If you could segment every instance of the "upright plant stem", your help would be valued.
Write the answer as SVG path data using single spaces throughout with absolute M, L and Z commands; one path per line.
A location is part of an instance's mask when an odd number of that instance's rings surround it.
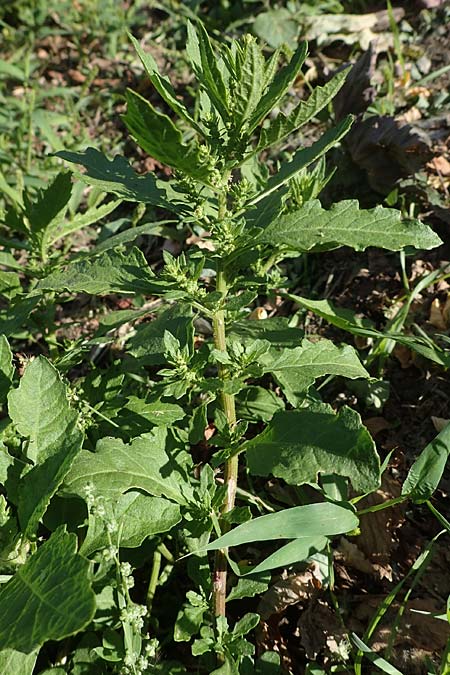
M 216 552 L 213 582 L 213 603 L 215 616 L 225 616 L 226 596 L 227 564 L 226 549 L 221 549 Z M 238 472 L 238 456 L 234 456 L 226 461 L 224 472 L 224 483 L 226 487 L 226 492 L 220 514 L 224 515 L 233 509 L 236 495 Z M 221 309 L 215 312 L 213 319 L 213 328 L 215 347 L 221 351 L 226 351 L 225 311 Z M 235 402 L 234 395 L 222 392 L 221 399 L 222 408 L 226 416 L 228 423 L 231 428 L 235 426 L 236 422 Z M 228 285 L 225 271 L 221 262 L 217 265 L 216 289 L 225 297 L 228 291 Z M 223 219 L 226 209 L 226 193 L 219 202 L 219 211 L 218 220 Z M 224 382 L 228 376 L 227 367 L 221 364 L 219 368 L 219 376 Z M 228 524 L 222 520 L 221 528 L 224 533 L 228 528 Z

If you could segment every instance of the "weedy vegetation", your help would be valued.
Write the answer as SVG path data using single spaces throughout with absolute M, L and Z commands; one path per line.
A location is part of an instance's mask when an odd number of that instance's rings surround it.
M 363 210 L 355 200 L 338 201 L 325 208 L 318 197 L 329 179 L 323 156 L 342 141 L 353 123 L 350 115 L 268 173 L 265 156 L 327 108 L 349 74 L 344 69 L 286 113 L 278 109 L 305 62 L 308 47 L 302 42 L 287 60 L 279 48 L 268 59 L 253 36 L 214 46 L 202 24 L 189 24 L 186 57 L 196 81 L 195 110 L 176 93 L 169 79 L 160 73 L 152 54 L 131 37 L 144 69 L 170 116 L 134 90 L 127 90 L 123 120 L 133 140 L 149 155 L 170 170 L 170 178 L 137 174 L 124 156 L 109 158 L 93 146 L 82 152 L 63 150 L 56 153 L 92 191 L 87 210 L 79 212 L 81 191 L 73 192 L 71 174 L 64 170 L 39 194 L 13 190 L 5 220 L 12 238 L 2 241 L 2 294 L 10 304 L 1 314 L 0 390 L 4 413 L 0 423 L 0 527 L 2 582 L 0 589 L 0 673 L 28 675 L 38 672 L 80 675 L 166 673 L 269 674 L 282 672 L 277 651 L 256 654 L 253 634 L 261 620 L 254 600 L 270 587 L 271 575 L 281 568 L 312 562 L 321 570 L 321 585 L 333 596 L 333 540 L 337 535 L 360 536 L 360 515 L 404 502 L 426 504 L 447 533 L 450 525 L 430 500 L 442 477 L 450 446 L 450 426 L 445 427 L 417 458 L 404 483 L 400 498 L 360 508 L 362 498 L 378 490 L 384 469 L 372 437 L 356 411 L 344 405 L 337 411 L 321 399 L 319 384 L 325 376 L 372 382 L 368 368 L 384 359 L 397 341 L 448 367 L 448 355 L 425 338 L 403 335 L 400 318 L 384 333 L 327 300 L 293 295 L 284 275 L 284 262 L 346 246 L 360 252 L 371 246 L 394 251 L 437 248 L 442 240 L 425 224 L 384 206 Z M 289 299 L 342 329 L 375 340 L 366 365 L 352 346 L 306 335 L 295 316 L 259 318 L 257 302 L 277 295 Z M 132 300 L 127 308 L 106 313 L 94 330 L 65 345 L 55 336 L 55 312 L 81 295 L 86 303 L 113 293 Z M 71 235 L 122 207 L 128 201 L 172 216 L 126 229 L 85 250 L 72 250 Z M 389 673 L 400 672 L 370 649 L 370 639 L 384 610 L 396 598 L 404 579 L 378 611 L 365 635 L 347 633 L 334 671 L 362 673 L 365 663 Z M 14 365 L 9 341 L 25 333 L 31 319 L 42 335 L 49 352 Z M 151 265 L 135 242 L 145 234 L 156 234 L 178 242 L 178 250 L 166 246 L 163 262 Z M 266 480 L 284 480 L 290 499 L 278 500 L 263 489 Z M 428 559 L 432 543 L 409 572 L 413 580 Z M 108 344 L 113 357 L 105 366 L 98 358 Z M 440 673 L 448 673 L 448 653 L 443 655 Z M 325 672 L 311 662 L 309 673 Z

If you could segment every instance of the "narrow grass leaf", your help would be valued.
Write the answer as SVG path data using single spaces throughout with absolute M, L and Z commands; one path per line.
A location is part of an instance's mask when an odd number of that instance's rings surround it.
M 306 539 L 310 542 L 312 537 L 329 536 L 351 531 L 358 526 L 358 518 L 351 509 L 336 504 L 324 502 L 285 509 L 276 513 L 258 517 L 235 528 L 208 545 L 205 550 L 214 550 L 259 541 L 265 541 L 281 539 Z
M 416 460 L 410 469 L 402 488 L 402 495 L 408 496 L 412 500 L 417 503 L 423 503 L 429 499 L 437 488 L 442 477 L 445 467 L 450 455 L 450 422 L 445 427 L 425 448 Z

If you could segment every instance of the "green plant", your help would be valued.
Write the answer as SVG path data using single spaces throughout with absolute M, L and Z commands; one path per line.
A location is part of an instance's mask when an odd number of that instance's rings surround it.
M 403 221 L 396 210 L 379 207 L 363 211 L 355 201 L 342 201 L 325 210 L 316 197 L 327 179 L 321 159 L 350 129 L 351 117 L 325 132 L 312 146 L 300 149 L 271 176 L 264 169 L 263 154 L 324 110 L 346 79 L 343 71 L 289 112 L 271 116 L 299 73 L 306 56 L 306 45 L 300 45 L 288 63 L 278 70 L 279 51 L 266 61 L 255 39 L 249 36 L 214 50 L 202 24 L 188 27 L 187 57 L 199 83 L 197 114 L 192 115 L 147 53 L 132 39 L 149 77 L 176 121 L 130 90 L 124 122 L 142 149 L 173 171 L 170 181 L 136 174 L 122 156 L 111 161 L 92 148 L 83 153 L 61 151 L 58 156 L 84 166 L 83 181 L 127 201 L 140 202 L 172 212 L 195 234 L 200 245 L 187 247 L 177 256 L 164 252 L 164 266 L 154 271 L 138 248 L 130 246 L 138 227 L 94 251 L 40 275 L 25 300 L 123 294 L 135 302 L 131 308 L 111 313 L 87 345 L 88 349 L 109 342 L 108 332 L 122 325 L 125 358 L 87 371 L 68 387 L 50 361 L 41 356 L 28 363 L 17 387 L 7 337 L 0 342 L 1 394 L 9 413 L 1 422 L 2 480 L 2 562 L 10 578 L 0 591 L 0 663 L 11 672 L 32 672 L 39 648 L 50 639 L 61 643 L 61 654 L 51 663 L 64 673 L 173 673 L 190 671 L 220 674 L 279 672 L 279 656 L 269 651 L 258 659 L 249 636 L 260 620 L 257 613 L 247 612 L 231 626 L 226 603 L 258 594 L 268 586 L 271 570 L 322 557 L 334 535 L 358 532 L 357 502 L 380 485 L 380 460 L 373 441 L 356 411 L 344 406 L 337 414 L 312 387 L 320 377 L 370 378 L 354 349 L 324 339 L 308 340 L 301 329 L 282 318 L 254 320 L 250 313 L 255 301 L 285 288 L 282 260 L 348 245 L 358 251 L 374 245 L 397 251 L 407 246 L 429 249 L 440 244 L 440 238 L 418 220 Z M 448 431 L 443 431 L 412 468 L 402 498 L 426 503 L 438 485 L 448 451 Z M 294 496 L 288 505 L 259 496 L 253 486 L 269 476 L 286 482 Z M 47 227 L 37 228 L 28 210 L 26 231 L 41 263 L 47 264 Z M 164 659 L 167 642 L 193 642 L 186 665 Z M 253 564 L 235 560 L 234 547 L 263 541 Z M 156 609 L 155 596 L 165 590 L 171 606 L 173 594 L 184 604 L 175 616 L 171 607 Z M 146 306 L 145 296 L 162 298 L 156 305 Z M 79 366 L 86 344 L 70 362 Z M 157 316 L 147 323 L 141 320 L 157 308 Z M 64 639 L 81 633 L 74 643 Z

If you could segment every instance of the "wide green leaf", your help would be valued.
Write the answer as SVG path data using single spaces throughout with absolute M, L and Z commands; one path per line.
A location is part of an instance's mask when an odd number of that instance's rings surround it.
M 425 447 L 410 469 L 402 488 L 402 494 L 407 496 L 415 502 L 420 503 L 427 501 L 432 495 L 438 486 L 443 474 L 445 467 L 450 455 L 450 423 L 448 423 L 442 431 Z
M 38 282 L 37 289 L 49 291 L 80 293 L 85 293 L 93 295 L 101 295 L 117 293 L 137 294 L 135 293 L 150 294 L 155 293 L 155 276 L 151 269 L 148 265 L 142 252 L 135 247 L 130 252 L 124 253 L 119 250 L 108 250 L 94 258 L 68 264 L 64 270 L 57 270 Z
M 10 388 L 14 372 L 14 367 L 12 361 L 13 356 L 7 339 L 4 335 L 0 335 L 0 405 L 6 401 L 7 394 Z
M 146 538 L 169 530 L 181 520 L 180 507 L 167 499 L 146 495 L 136 491 L 131 491 L 124 494 L 119 493 L 117 497 L 103 502 L 104 514 L 101 518 L 94 514 L 90 513 L 87 533 L 79 552 L 87 557 L 99 549 L 108 548 L 110 536 L 115 542 L 115 536 L 120 533 L 118 543 L 121 547 L 132 548 L 139 547 Z M 113 522 L 117 524 L 116 534 L 107 532 L 107 522 Z
M 352 379 L 361 378 L 369 378 L 369 374 L 360 362 L 357 352 L 350 345 L 338 346 L 329 340 L 324 339 L 316 342 L 304 340 L 301 346 L 294 349 L 284 349 L 278 357 L 271 351 L 261 357 L 260 361 L 265 371 L 273 373 L 281 386 L 289 402 L 295 406 L 301 401 L 310 386 L 314 383 L 316 379 L 325 375 L 337 375 Z
M 309 97 L 306 101 L 301 101 L 292 112 L 286 115 L 281 112 L 270 124 L 267 128 L 262 128 L 259 140 L 256 149 L 257 153 L 281 141 L 296 130 L 308 122 L 318 114 L 334 97 L 343 85 L 349 70 L 343 70 L 322 87 L 316 87 Z
M 28 560 L 0 590 L 0 602 L 2 609 L 0 616 L 0 649 L 12 648 L 24 652 L 30 652 L 48 640 L 61 640 L 82 630 L 91 622 L 95 612 L 95 597 L 90 584 L 90 563 L 76 552 L 76 536 L 65 532 L 61 527 Z
M 158 180 L 154 174 L 149 173 L 144 176 L 136 174 L 125 157 L 117 156 L 111 161 L 99 151 L 89 146 L 84 152 L 60 151 L 55 155 L 65 160 L 83 166 L 87 172 L 76 176 L 89 185 L 99 187 L 102 191 L 115 194 L 125 200 L 135 202 L 148 203 L 176 213 L 184 211 L 183 196 L 174 190 L 169 182 Z
M 347 200 L 335 203 L 329 210 L 323 208 L 318 200 L 311 200 L 297 211 L 279 217 L 261 232 L 258 239 L 262 242 L 277 246 L 285 246 L 298 251 L 307 251 L 312 249 L 335 248 L 339 246 L 349 246 L 361 252 L 371 245 L 396 251 L 408 246 L 424 249 L 431 249 L 442 244 L 441 239 L 427 226 L 417 220 L 403 221 L 400 211 L 380 206 L 370 209 L 360 209 L 358 200 Z
M 66 208 L 71 195 L 72 187 L 71 175 L 67 172 L 61 172 L 56 177 L 45 189 L 38 192 L 36 199 L 32 203 L 25 194 L 25 213 L 29 222 L 31 231 L 33 233 L 43 232 Z
M 128 90 L 126 95 L 127 105 L 127 112 L 122 117 L 127 127 L 140 147 L 153 158 L 190 176 L 203 182 L 208 183 L 209 172 L 206 166 L 202 165 L 197 148 L 186 146 L 182 141 L 182 134 L 167 115 L 158 112 L 151 103 L 135 92 Z
M 35 464 L 19 481 L 19 520 L 26 536 L 34 536 L 40 520 L 48 507 L 51 498 L 62 483 L 82 445 L 83 436 L 77 425 L 79 415 L 70 407 L 67 397 L 66 388 L 55 368 L 43 357 L 38 357 L 28 364 L 22 377 L 18 388 L 10 391 L 8 398 L 8 408 L 11 419 L 20 434 L 28 439 L 27 456 Z
M 250 343 L 257 339 L 269 341 L 273 347 L 281 347 L 292 348 L 300 345 L 304 336 L 304 331 L 299 328 L 289 326 L 289 319 L 282 317 L 274 317 L 261 320 L 250 320 L 248 319 L 232 323 L 228 331 L 230 336 L 239 338 L 243 343 Z
M 13 336 L 22 326 L 29 318 L 31 314 L 38 304 L 42 296 L 36 294 L 36 295 L 27 297 L 19 296 L 14 302 L 9 304 L 8 308 L 4 311 L 0 311 L 0 324 L 2 333 L 7 337 Z
M 4 673 L 6 675 L 32 675 L 38 654 L 38 650 L 35 650 L 29 653 L 26 653 L 9 648 L 0 651 L 0 673 Z
M 153 496 L 164 496 L 179 504 L 186 504 L 190 491 L 185 472 L 178 460 L 178 453 L 168 447 L 166 427 L 158 427 L 151 432 L 136 438 L 128 445 L 118 438 L 103 438 L 97 444 L 95 453 L 83 449 L 77 457 L 64 483 L 62 490 L 63 494 L 86 497 L 86 486 L 93 486 L 94 493 L 111 500 L 117 499 L 119 495 L 133 489 L 142 490 Z
M 296 78 L 305 60 L 307 53 L 307 43 L 303 42 L 297 48 L 288 64 L 279 70 L 275 75 L 267 90 L 260 100 L 254 112 L 251 116 L 248 122 L 249 131 L 252 131 L 269 113 L 277 102 L 280 101 Z
M 308 408 L 280 412 L 275 415 L 262 433 L 243 444 L 242 449 L 246 451 L 247 464 L 252 475 L 267 476 L 271 475 L 284 479 L 288 484 L 299 485 L 306 483 L 317 484 L 319 474 L 335 474 L 349 478 L 355 490 L 360 493 L 372 491 L 378 487 L 380 480 L 380 461 L 370 434 L 362 424 L 359 414 L 347 407 L 343 407 L 337 415 L 327 404 L 316 404 Z
M 207 546 L 206 550 L 214 550 L 259 541 L 265 541 L 283 539 L 305 539 L 310 540 L 315 537 L 328 536 L 348 532 L 356 528 L 358 524 L 358 519 L 354 512 L 349 508 L 332 503 L 324 502 L 284 509 L 277 513 L 261 516 L 236 527 Z

